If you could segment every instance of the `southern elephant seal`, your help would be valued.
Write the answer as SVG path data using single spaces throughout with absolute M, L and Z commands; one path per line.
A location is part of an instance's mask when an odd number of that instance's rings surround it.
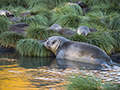
M 66 59 L 71 60 L 80 61 L 88 63 L 97 64 L 101 65 L 105 67 L 109 67 L 113 66 L 113 63 L 111 59 L 103 50 L 96 46 L 89 44 L 81 42 L 79 42 L 71 41 L 62 37 L 58 36 L 54 36 L 49 38 L 44 42 L 44 46 L 48 49 L 52 51 L 56 56 L 56 58 L 62 59 Z
M 84 26 L 80 26 L 77 30 L 77 32 L 80 36 L 81 33 L 83 36 L 87 36 L 88 33 L 90 33 L 90 31 L 88 27 Z

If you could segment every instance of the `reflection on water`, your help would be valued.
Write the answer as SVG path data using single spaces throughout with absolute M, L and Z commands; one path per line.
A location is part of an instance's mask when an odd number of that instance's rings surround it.
M 82 70 L 99 70 L 103 67 L 102 66 L 94 64 L 86 63 L 78 61 L 65 60 L 61 59 L 57 59 L 56 61 L 59 68 L 61 69 L 65 68 L 64 69 L 72 67 L 77 67 Z
M 46 66 L 50 64 L 53 59 L 54 61 L 55 57 L 45 58 L 33 57 L 29 57 L 21 56 L 17 53 L 2 53 L 4 54 L 0 54 L 0 59 L 1 57 L 0 61 L 0 65 L 11 65 L 16 63 L 16 65 L 17 63 L 19 67 L 30 68 L 37 68 L 42 66 Z M 13 61 L 14 59 L 14 63 Z
M 53 58 L 45 58 L 31 57 L 21 57 L 19 58 L 19 62 L 18 62 L 20 67 L 31 68 L 37 68 L 43 66 L 48 66 L 51 62 L 51 61 L 55 59 Z
M 60 80 L 60 76 L 58 76 L 54 74 L 47 72 L 43 71 L 45 70 L 49 70 L 50 69 L 46 66 L 50 66 L 51 62 L 56 58 L 44 58 L 28 57 L 23 57 L 18 55 L 20 54 L 16 53 L 3 53 L 1 54 L 0 55 L 0 90 L 22 90 L 33 90 L 48 90 L 54 88 L 58 88 L 58 90 L 61 88 L 63 89 L 63 87 L 60 87 L 65 83 Z M 54 79 L 55 78 L 57 79 Z
M 68 60 L 58 59 L 54 58 L 56 57 L 45 58 L 33 57 L 29 57 L 21 56 L 17 53 L 2 53 L 4 54 L 0 54 L 0 59 L 1 57 L 0 64 L 1 65 L 12 65 L 16 63 L 16 65 L 17 63 L 19 67 L 30 68 L 37 68 L 43 66 L 48 66 L 49 68 L 64 69 L 72 67 L 78 67 L 80 69 L 94 70 L 98 69 L 96 70 L 103 68 L 99 65 L 85 63 L 78 61 L 80 62 Z M 9 58 L 11 60 L 8 60 Z M 7 60 L 5 60 L 6 58 Z
M 22 89 L 29 90 L 27 89 L 40 90 L 54 90 L 55 87 L 55 90 L 63 90 L 65 89 L 61 86 L 64 85 L 66 83 L 64 79 L 64 74 L 61 72 L 63 68 L 64 69 L 74 67 L 78 67 L 80 69 L 100 69 L 101 67 L 97 65 L 94 65 L 80 62 L 65 60 L 56 59 L 52 57 L 51 58 L 47 58 L 29 57 L 25 57 L 21 56 L 17 53 L 0 53 L 0 89 L 9 90 L 9 89 L 16 90 Z M 58 70 L 59 70 L 59 72 L 55 71 Z

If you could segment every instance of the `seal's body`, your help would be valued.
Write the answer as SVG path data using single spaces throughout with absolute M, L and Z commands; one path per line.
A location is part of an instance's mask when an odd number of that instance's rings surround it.
M 110 57 L 102 50 L 98 47 L 93 45 L 81 42 L 79 42 L 71 41 L 62 37 L 58 36 L 55 36 L 48 38 L 49 39 L 45 42 L 44 43 L 45 47 L 53 52 L 56 56 L 56 58 L 65 59 L 78 61 L 87 62 L 85 63 L 99 64 L 106 67 L 109 67 L 113 65 L 113 63 Z
M 80 26 L 77 31 L 77 32 L 80 36 L 81 33 L 83 36 L 87 36 L 88 33 L 90 33 L 90 31 L 88 27 L 84 26 Z
M 7 17 L 14 17 L 14 15 L 10 12 L 6 10 L 0 10 L 0 15 L 3 15 Z

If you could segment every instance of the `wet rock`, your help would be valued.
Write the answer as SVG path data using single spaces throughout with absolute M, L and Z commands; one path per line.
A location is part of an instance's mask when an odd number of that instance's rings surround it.
M 116 75 L 120 76 L 120 72 Z
M 120 63 L 120 54 L 118 53 L 114 53 L 110 55 L 110 59 L 111 58 L 113 62 Z
M 15 48 L 12 47 L 8 48 L 1 46 L 0 47 L 0 53 L 13 52 L 15 52 Z

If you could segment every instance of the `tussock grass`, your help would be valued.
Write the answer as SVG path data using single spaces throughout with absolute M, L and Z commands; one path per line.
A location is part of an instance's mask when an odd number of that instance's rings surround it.
M 29 0 L 1 0 L 0 3 L 0 7 L 7 6 L 9 5 L 17 7 L 17 6 L 21 6 L 26 7 L 27 5 L 27 1 Z
M 118 30 L 114 30 L 110 31 L 110 35 L 116 40 L 116 43 L 114 45 L 115 51 L 120 51 L 120 29 Z
M 84 1 L 92 10 L 96 10 L 100 11 L 101 10 L 103 12 L 111 13 L 112 12 L 120 12 L 120 10 L 119 1 L 117 0 L 84 0 Z
M 59 36 L 59 33 L 58 35 L 57 31 L 49 29 L 47 28 L 49 27 L 37 26 L 31 26 L 31 28 L 27 29 L 26 32 L 27 34 L 25 35 L 29 38 L 38 39 L 43 40 L 48 38 L 52 36 L 57 36 L 55 35 Z
M 75 41 L 83 42 L 91 44 L 99 47 L 103 50 L 108 54 L 111 54 L 114 50 L 114 45 L 116 44 L 116 40 L 111 36 L 110 35 L 109 33 L 105 33 L 104 29 L 103 31 L 102 29 L 101 31 L 90 33 L 85 37 L 81 35 L 76 34 L 72 36 L 66 37 L 69 39 Z
M 49 13 L 50 10 L 44 7 L 42 7 L 38 5 L 38 6 L 35 7 L 31 9 L 31 15 L 35 15 L 39 14 L 40 16 L 41 12 L 43 14 L 44 13 L 45 14 Z
M 119 84 L 111 84 L 106 82 L 102 83 L 102 80 L 99 79 L 94 76 L 89 76 L 87 75 L 83 76 L 79 74 L 75 75 L 72 76 L 74 77 L 69 77 L 68 80 L 70 83 L 65 86 L 67 90 L 119 90 L 120 86 Z
M 41 3 L 41 4 L 34 7 L 30 9 L 31 11 L 31 15 L 38 15 L 45 18 L 46 19 L 48 19 L 47 24 L 49 25 L 50 22 L 51 24 L 51 19 L 50 19 L 52 14 L 51 13 L 50 9 L 47 7 L 45 3 Z
M 0 35 L 3 31 L 4 32 L 9 30 L 9 26 L 10 24 L 9 19 L 5 18 L 7 17 L 1 16 L 0 17 Z
M 27 38 L 37 39 L 41 39 L 42 40 L 47 38 L 51 36 L 58 35 L 60 35 L 56 32 L 52 30 L 47 30 L 49 29 L 45 27 L 48 27 L 55 23 L 59 24 L 61 27 L 66 28 L 73 28 L 77 30 L 78 27 L 83 25 L 88 27 L 91 28 L 96 29 L 100 32 L 94 33 L 87 34 L 89 35 L 85 37 L 79 35 L 75 35 L 72 37 L 68 37 L 72 40 L 78 41 L 82 41 L 88 43 L 98 46 L 105 51 L 105 52 L 110 53 L 115 50 L 116 52 L 116 50 L 119 51 L 119 37 L 120 21 L 120 17 L 119 12 L 120 14 L 119 1 L 117 0 L 84 0 L 83 2 L 87 4 L 90 9 L 90 10 L 84 17 L 81 7 L 76 4 L 76 0 L 23 0 L 1 0 L 0 4 L 0 8 L 3 9 L 10 10 L 15 16 L 20 18 L 21 20 L 20 19 L 19 23 L 24 23 L 22 22 L 29 24 L 30 26 L 29 30 L 25 30 L 27 31 Z M 4 32 L 9 30 L 9 28 L 8 26 L 10 25 L 9 20 L 3 17 L 0 17 L 0 34 Z M 25 12 L 30 10 L 31 14 L 24 17 L 20 17 L 20 13 Z M 102 32 L 103 29 L 106 29 L 105 32 Z M 111 30 L 112 30 L 110 33 L 108 32 Z
M 29 0 L 28 3 L 29 8 L 31 8 L 38 5 L 39 4 L 43 2 L 43 0 Z
M 18 41 L 16 45 L 16 49 L 23 57 L 23 55 L 26 56 L 32 57 L 30 56 L 39 57 L 47 57 L 52 53 L 46 49 L 43 44 L 38 41 L 34 39 L 23 39 L 19 41 Z
M 16 33 L 7 31 L 5 33 L 4 31 L 1 35 L 0 33 L 0 42 L 2 46 L 7 47 L 15 47 L 17 41 L 21 40 L 19 39 L 24 39 L 25 37 L 21 34 Z
M 99 31 L 104 30 L 106 30 L 107 32 L 108 29 L 99 25 L 95 24 L 97 23 L 91 22 L 89 24 L 87 20 L 83 20 L 79 25 L 79 27 L 82 26 L 87 26 L 89 28 L 95 29 Z
M 106 28 L 107 26 L 108 25 L 104 24 L 102 20 L 105 16 L 103 12 L 90 12 L 92 13 L 88 13 L 86 16 L 85 18 L 84 16 L 84 22 L 92 24 L 90 23 L 93 23 L 98 26 L 100 26 Z
M 59 5 L 67 2 L 71 2 L 76 0 L 46 0 L 46 4 L 51 5 L 49 6 L 51 8 L 59 6 Z M 51 6 L 51 7 L 50 6 Z
M 83 12 L 80 6 L 74 3 L 65 3 L 64 6 L 57 7 L 51 11 L 55 12 L 53 13 L 64 15 L 69 14 L 73 14 L 82 15 L 83 17 Z
M 75 14 L 67 14 L 69 15 L 64 15 L 59 18 L 55 23 L 59 24 L 61 27 L 66 27 L 75 28 L 79 26 L 80 22 L 82 22 L 82 20 L 80 16 Z
M 27 9 L 23 7 L 19 6 L 17 7 L 11 7 L 10 10 L 16 17 L 20 17 L 21 12 L 23 12 L 27 11 Z
M 119 13 L 112 13 L 109 15 L 105 16 L 105 18 L 103 18 L 104 25 L 105 23 L 109 29 L 112 30 L 116 30 L 120 29 L 120 17 Z
M 82 9 L 78 4 L 74 3 L 66 3 L 66 6 L 69 6 L 73 8 L 77 15 L 79 15 L 83 16 L 84 15 Z
M 52 10 L 50 11 L 53 13 L 51 17 L 52 23 L 58 23 L 62 25 L 62 26 L 66 26 L 67 25 L 67 27 L 71 27 L 71 25 L 69 25 L 68 26 L 68 22 L 70 24 L 70 21 L 73 25 L 72 28 L 74 25 L 75 25 L 75 28 L 79 22 L 79 21 L 83 15 L 83 12 L 80 6 L 74 3 L 65 3 L 61 5 L 60 6 L 55 8 Z M 73 24 L 74 22 L 75 24 Z
M 66 15 L 69 14 L 76 14 L 78 12 L 73 10 L 75 9 L 69 6 L 64 6 L 62 7 L 53 9 L 53 12 L 56 14 Z
M 21 22 L 24 22 L 31 25 L 39 25 L 48 26 L 49 24 L 49 23 L 48 19 L 44 16 L 38 15 L 30 15 L 32 16 L 22 17 Z

